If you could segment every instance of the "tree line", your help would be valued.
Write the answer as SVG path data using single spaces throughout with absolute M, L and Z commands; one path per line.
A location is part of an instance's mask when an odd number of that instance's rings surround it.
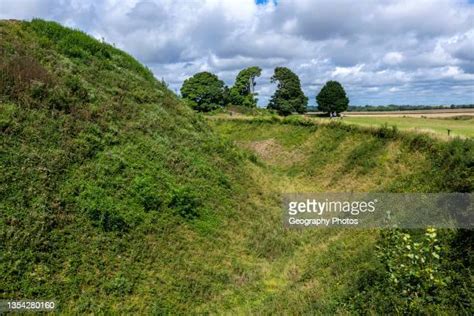
M 252 108 L 257 106 L 258 99 L 255 90 L 256 83 L 255 79 L 261 75 L 262 69 L 256 65 L 242 70 L 237 74 L 234 85 L 229 88 L 224 83 L 218 76 L 209 72 L 200 72 L 185 80 L 180 91 L 183 98 L 187 104 L 197 111 L 204 112 L 208 112 L 229 105 L 240 106 Z M 277 83 L 277 87 L 266 108 L 277 111 L 281 115 L 289 115 L 293 113 L 303 113 L 307 112 L 308 97 L 304 95 L 299 77 L 287 67 L 276 67 L 271 78 L 271 83 Z M 336 81 L 328 81 L 323 87 L 316 97 L 316 101 L 318 105 L 318 110 L 327 113 L 339 113 L 348 110 L 349 100 L 341 84 Z

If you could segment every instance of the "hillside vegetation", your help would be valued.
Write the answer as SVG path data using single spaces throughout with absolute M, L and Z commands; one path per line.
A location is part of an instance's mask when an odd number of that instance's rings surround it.
M 55 299 L 60 313 L 152 313 L 156 314 L 237 313 L 341 313 L 359 311 L 386 312 L 399 305 L 404 310 L 468 312 L 472 302 L 471 275 L 465 267 L 471 264 L 471 248 L 450 248 L 456 235 L 446 238 L 446 271 L 451 271 L 449 286 L 438 289 L 430 306 L 406 306 L 407 298 L 397 292 L 381 292 L 375 285 L 386 286 L 382 263 L 374 253 L 379 238 L 378 230 L 286 230 L 281 223 L 280 194 L 284 192 L 364 191 L 425 192 L 448 191 L 473 192 L 473 146 L 469 139 L 440 143 L 423 136 L 401 137 L 390 129 L 380 129 L 373 132 L 339 124 L 322 126 L 307 121 L 257 119 L 247 122 L 214 119 L 210 124 L 187 107 L 144 67 L 126 53 L 77 31 L 65 28 L 53 22 L 34 20 L 30 22 L 0 21 L 0 127 L 2 139 L 0 153 L 0 298 Z M 463 255 L 469 262 L 458 262 Z
M 217 116 L 209 117 L 212 124 L 222 135 L 257 156 L 255 160 L 260 167 L 254 173 L 262 187 L 281 192 L 472 192 L 474 188 L 474 142 L 470 140 L 454 139 L 448 142 L 434 140 L 426 135 L 400 132 L 396 128 L 382 127 L 377 129 L 356 127 L 337 122 L 318 124 L 312 119 L 303 120 L 297 116 L 283 119 L 276 117 L 233 118 Z M 285 292 L 276 301 L 279 310 L 285 310 L 302 300 L 304 308 L 298 312 L 306 313 L 312 311 L 335 312 L 326 305 L 319 305 L 327 296 L 337 298 L 336 311 L 341 312 L 387 314 L 425 314 L 442 313 L 473 314 L 474 295 L 472 270 L 473 264 L 473 233 L 468 230 L 343 230 L 322 229 L 321 235 L 317 237 L 301 235 L 305 242 L 293 252 L 293 257 L 287 261 L 302 279 L 295 278 L 290 287 L 292 293 Z M 327 287 L 321 286 L 321 282 L 328 282 Z M 309 281 L 303 277 L 311 276 Z
M 222 228 L 224 222 L 236 214 L 242 158 L 233 148 L 214 135 L 206 124 L 154 78 L 151 72 L 128 55 L 109 45 L 101 43 L 80 32 L 64 28 L 56 23 L 34 20 L 30 23 L 2 21 L 0 25 L 1 111 L 0 124 L 2 135 L 0 197 L 1 208 L 0 235 L 1 239 L 0 288 L 2 298 L 33 298 L 56 299 L 62 310 L 81 311 L 120 310 L 199 310 L 201 304 L 208 304 L 224 291 L 235 272 L 221 264 L 230 255 L 224 249 L 230 238 Z M 239 255 L 233 255 L 235 265 L 239 267 Z

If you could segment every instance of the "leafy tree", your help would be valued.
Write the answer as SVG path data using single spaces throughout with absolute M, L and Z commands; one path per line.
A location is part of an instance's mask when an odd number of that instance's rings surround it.
M 242 70 L 237 75 L 234 86 L 230 90 L 230 102 L 234 105 L 249 107 L 256 107 L 258 99 L 254 97 L 258 94 L 253 92 L 256 84 L 255 82 L 255 78 L 261 75 L 261 68 L 256 66 L 252 66 Z
M 197 111 L 206 112 L 213 110 L 224 105 L 224 97 L 225 89 L 224 82 L 218 79 L 217 75 L 207 72 L 201 72 L 185 80 L 180 90 L 183 98 Z
M 277 110 L 280 115 L 288 115 L 293 112 L 304 113 L 306 110 L 308 99 L 304 94 L 301 88 L 299 77 L 289 69 L 285 67 L 276 67 L 274 73 L 271 79 L 271 82 L 278 82 L 277 89 L 271 99 L 267 108 Z
M 318 110 L 328 113 L 333 112 L 339 113 L 347 110 L 348 108 L 349 100 L 346 95 L 344 89 L 340 83 L 336 81 L 328 81 L 317 96 L 316 95 L 316 100 L 318 104 Z

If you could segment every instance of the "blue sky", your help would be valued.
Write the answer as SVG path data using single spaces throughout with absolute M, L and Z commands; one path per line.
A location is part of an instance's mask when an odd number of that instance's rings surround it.
M 299 75 L 305 92 L 311 104 L 315 104 L 315 96 L 327 80 L 339 80 L 345 87 L 352 104 L 454 104 L 474 103 L 474 0 L 466 0 L 280 0 L 276 1 L 250 0 L 101 0 L 1 0 L 0 18 L 30 19 L 36 17 L 52 20 L 80 29 L 98 38 L 103 38 L 130 53 L 148 66 L 159 79 L 163 78 L 178 92 L 184 79 L 200 71 L 213 71 L 230 86 L 241 68 L 257 65 L 263 68 L 262 76 L 256 81 L 261 106 L 265 105 L 276 87 L 269 80 L 276 66 L 287 66 Z

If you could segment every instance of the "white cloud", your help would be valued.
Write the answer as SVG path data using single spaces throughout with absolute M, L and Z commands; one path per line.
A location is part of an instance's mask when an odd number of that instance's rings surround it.
M 404 58 L 402 53 L 396 52 L 388 52 L 390 53 L 386 53 L 383 59 L 383 61 L 389 65 L 394 65 L 398 64 L 403 61 Z

